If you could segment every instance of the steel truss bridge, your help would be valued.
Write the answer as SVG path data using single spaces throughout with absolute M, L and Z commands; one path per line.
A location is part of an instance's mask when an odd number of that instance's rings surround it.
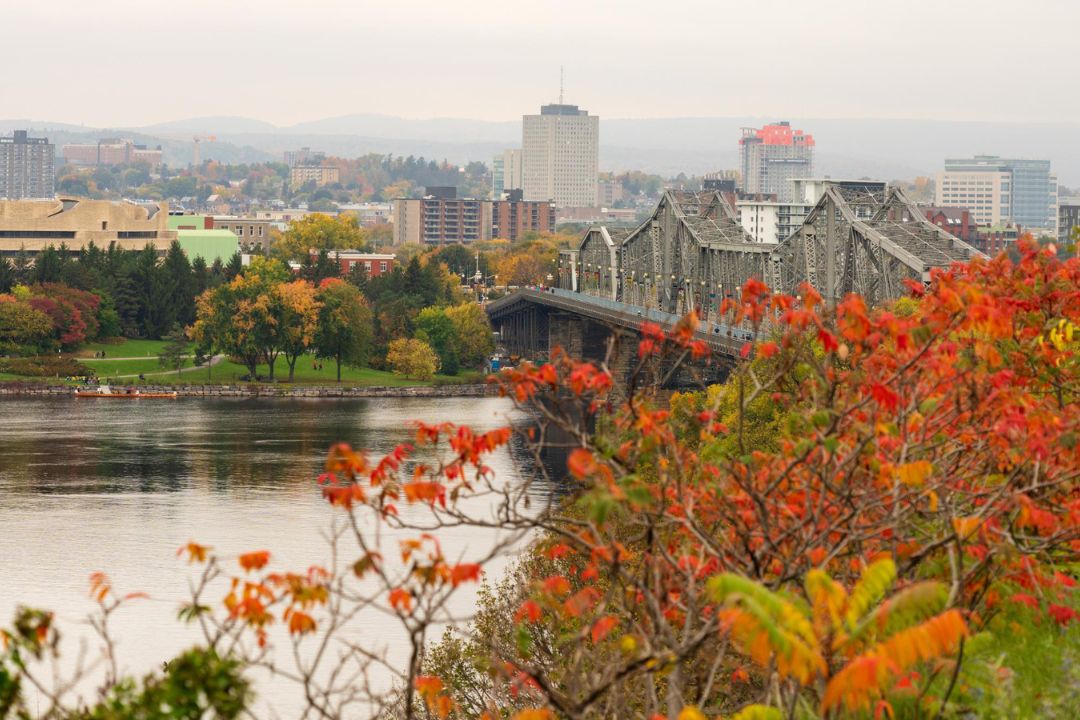
M 859 293 L 871 306 L 906 294 L 905 279 L 929 284 L 931 270 L 980 255 L 976 249 L 931 223 L 902 191 L 876 182 L 826 182 L 821 196 L 800 227 L 778 244 L 758 243 L 742 228 L 730 199 L 718 192 L 686 193 L 666 190 L 652 216 L 631 230 L 594 226 L 586 232 L 577 249 L 560 253 L 557 296 L 533 297 L 535 291 L 520 292 L 487 306 L 494 325 L 516 338 L 515 344 L 544 351 L 543 327 L 532 328 L 535 338 L 528 339 L 522 313 L 573 313 L 598 320 L 597 299 L 620 307 L 620 326 L 642 313 L 656 312 L 664 326 L 693 309 L 702 320 L 711 344 L 724 354 L 735 353 L 742 342 L 726 342 L 727 337 L 739 338 L 739 331 L 720 325 L 719 308 L 723 298 L 737 299 L 744 282 L 755 276 L 776 291 L 796 295 L 804 282 L 812 286 L 832 305 L 849 293 Z

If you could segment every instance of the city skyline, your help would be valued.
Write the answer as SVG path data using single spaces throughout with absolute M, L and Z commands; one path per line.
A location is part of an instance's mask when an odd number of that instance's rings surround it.
M 1055 91 L 1054 69 L 1080 14 L 1075 5 L 1043 0 L 989 12 L 980 3 L 964 0 L 945 5 L 918 0 L 897 14 L 894 8 L 837 1 L 768 12 L 742 4 L 693 2 L 675 15 L 644 2 L 576 4 L 552 1 L 531 12 L 484 0 L 452 5 L 417 3 L 401 6 L 328 0 L 302 12 L 292 3 L 133 2 L 104 0 L 93 5 L 71 2 L 5 8 L 5 23 L 24 29 L 8 38 L 12 56 L 35 57 L 35 73 L 12 73 L 0 102 L 0 116 L 100 127 L 139 127 L 196 115 L 257 117 L 280 127 L 337 114 L 372 113 L 417 118 L 445 117 L 505 121 L 559 96 L 559 66 L 566 67 L 565 99 L 605 118 L 723 117 L 727 116 L 911 118 L 951 120 L 1068 121 L 1080 115 L 1080 98 Z M 1028 37 L 1022 52 L 987 53 L 985 38 L 1007 24 L 1012 37 Z M 196 82 L 208 99 L 193 107 L 189 94 L 161 92 L 148 104 L 143 88 L 184 86 Z M 610 37 L 650 37 L 650 51 L 643 54 L 635 43 L 596 42 L 597 27 Z M 221 40 L 238 37 L 264 39 L 247 50 Z M 452 72 L 455 82 L 427 83 L 434 72 Z M 95 82 L 71 82 L 72 71 L 95 75 Z M 664 32 L 654 32 L 657 12 L 665 16 Z M 762 54 L 760 33 L 769 33 L 769 52 Z M 280 42 L 289 52 L 257 52 Z M 499 88 L 499 92 L 461 92 L 468 88 Z M 198 21 L 195 33 L 175 34 Z M 670 73 L 673 62 L 690 72 Z M 169 52 L 170 36 L 182 45 Z M 422 82 L 425 93 L 407 92 Z

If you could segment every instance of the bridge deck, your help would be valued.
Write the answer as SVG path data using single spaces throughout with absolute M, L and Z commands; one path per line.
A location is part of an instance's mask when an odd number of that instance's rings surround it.
M 526 304 L 540 305 L 589 318 L 609 325 L 638 330 L 645 321 L 656 323 L 666 330 L 671 330 L 681 318 L 675 314 L 637 306 L 600 297 L 558 288 L 534 289 L 526 288 L 486 305 L 486 310 L 493 323 L 520 310 Z M 695 337 L 706 342 L 714 352 L 737 357 L 744 343 L 753 339 L 753 333 L 745 329 L 717 323 L 701 323 Z

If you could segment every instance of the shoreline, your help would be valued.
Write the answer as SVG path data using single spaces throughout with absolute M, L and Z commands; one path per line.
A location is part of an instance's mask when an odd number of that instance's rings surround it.
M 159 385 L 138 383 L 129 385 L 145 393 L 167 393 L 176 392 L 178 397 L 242 397 L 246 398 L 341 399 L 395 397 L 414 398 L 493 397 L 498 395 L 498 386 L 494 384 L 433 385 L 429 386 L 343 386 L 312 385 L 283 387 L 267 385 L 225 384 Z M 75 391 L 81 387 L 93 387 L 50 384 L 38 384 L 31 382 L 7 381 L 0 383 L 0 397 L 33 396 L 74 396 Z M 122 384 L 115 387 L 129 387 Z

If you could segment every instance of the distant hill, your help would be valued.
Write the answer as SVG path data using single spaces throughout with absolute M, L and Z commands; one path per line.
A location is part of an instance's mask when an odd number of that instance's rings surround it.
M 134 129 L 140 132 L 151 135 L 166 133 L 184 133 L 196 135 L 221 135 L 219 134 L 273 132 L 278 129 L 270 123 L 258 120 L 243 117 L 223 116 L 211 116 L 166 122 Z
M 169 163 L 185 164 L 191 160 L 191 135 L 214 135 L 218 142 L 202 144 L 201 156 L 230 163 L 282 158 L 283 151 L 307 146 L 346 158 L 371 152 L 419 156 L 461 164 L 475 160 L 489 163 L 496 152 L 520 145 L 520 121 L 495 122 L 452 118 L 409 119 L 377 114 L 355 114 L 300 123 L 285 127 L 243 117 L 199 117 L 126 130 L 98 130 L 55 122 L 0 120 L 0 132 L 29 127 L 48 131 L 55 141 L 65 136 L 93 138 L 111 134 L 136 134 L 149 144 L 165 144 Z M 1021 123 L 915 120 L 786 118 L 816 138 L 818 174 L 893 179 L 938 173 L 945 157 L 986 154 L 1050 159 L 1062 183 L 1074 187 L 1080 184 L 1080 123 Z M 738 166 L 737 139 L 742 126 L 757 126 L 779 118 L 745 117 L 720 118 L 601 119 L 601 169 L 616 171 L 636 169 L 668 175 L 695 174 Z

